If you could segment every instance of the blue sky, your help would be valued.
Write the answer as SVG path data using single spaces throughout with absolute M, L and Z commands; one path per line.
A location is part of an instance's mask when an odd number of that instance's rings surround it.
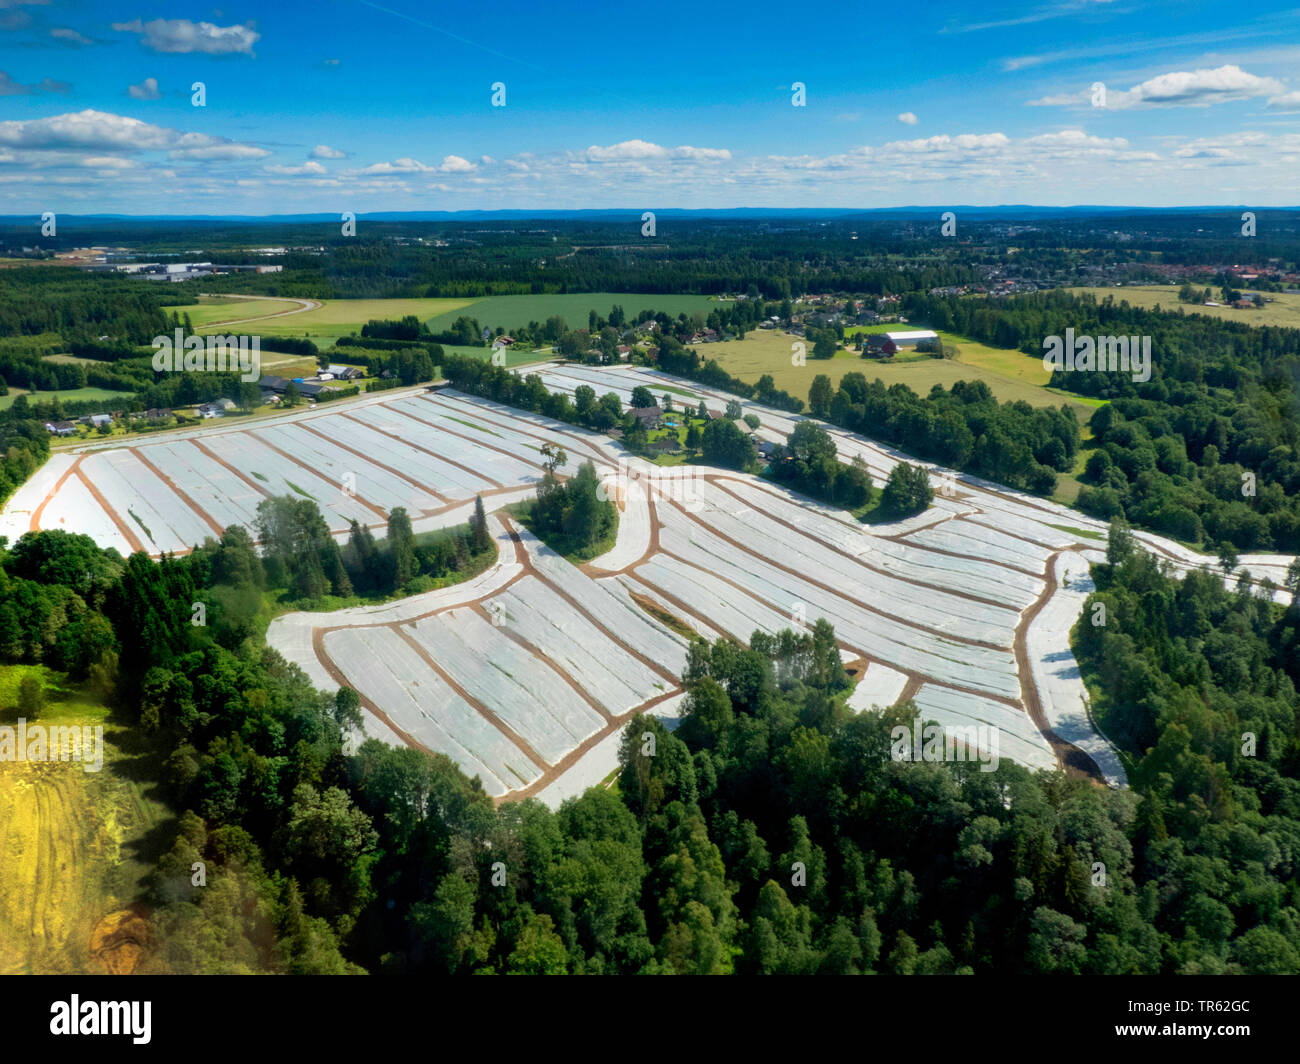
M 0 213 L 196 213 L 567 208 L 866 207 L 1005 203 L 1276 206 L 1300 203 L 1300 7 L 1130 0 L 890 4 L 668 2 L 651 6 L 543 2 L 415 3 L 410 0 L 329 0 L 226 7 L 87 0 L 0 0 Z M 191 104 L 195 81 L 206 87 L 206 107 Z M 505 107 L 492 107 L 492 85 L 505 85 Z M 792 106 L 795 82 L 804 83 L 806 106 Z

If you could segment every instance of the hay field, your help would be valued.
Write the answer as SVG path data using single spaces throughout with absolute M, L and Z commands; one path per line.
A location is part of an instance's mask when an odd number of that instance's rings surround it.
M 1272 326 L 1300 328 L 1300 294 L 1266 293 L 1274 301 L 1259 309 L 1236 309 L 1224 306 L 1210 308 L 1200 304 L 1183 304 L 1178 302 L 1178 291 L 1181 285 L 1143 285 L 1116 287 L 1087 287 L 1069 288 L 1069 292 L 1090 294 L 1101 300 L 1110 297 L 1117 303 L 1127 301 L 1131 306 L 1152 309 L 1158 306 L 1164 311 L 1201 314 L 1228 321 L 1240 322 L 1254 326 Z M 1209 287 L 1218 295 L 1216 286 L 1196 284 L 1195 288 Z M 1250 290 L 1248 286 L 1242 286 L 1242 292 Z
M 126 730 L 108 723 L 108 711 L 84 690 L 64 682 L 62 675 L 39 666 L 4 666 L 0 668 L 0 723 L 14 726 L 17 685 L 25 674 L 37 673 L 47 685 L 48 705 L 36 723 L 66 726 L 105 725 L 104 767 L 99 773 L 87 773 L 77 762 L 30 763 L 0 762 L 0 851 L 4 856 L 4 873 L 0 878 L 0 975 L 102 973 L 105 968 L 91 952 L 91 935 L 100 921 L 132 904 L 138 896 L 140 880 L 155 859 L 148 836 L 169 815 L 164 807 L 146 796 L 140 785 L 122 771 L 127 758 L 117 744 Z

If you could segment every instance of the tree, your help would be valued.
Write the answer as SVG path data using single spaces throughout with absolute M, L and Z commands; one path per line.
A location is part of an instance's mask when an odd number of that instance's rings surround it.
M 633 388 L 630 402 L 631 407 L 636 408 L 651 408 L 657 405 L 650 389 L 643 385 L 638 385 Z
M 685 444 L 687 448 L 694 450 L 698 450 L 702 442 L 702 433 L 697 422 L 692 422 L 688 427 L 685 439 Z
M 882 494 L 882 504 L 887 511 L 899 517 L 903 517 L 922 512 L 932 503 L 933 492 L 927 471 L 922 467 L 900 461 L 891 471 Z
M 487 550 L 491 547 L 491 538 L 487 523 L 485 510 L 481 495 L 477 495 L 475 501 L 475 510 L 470 522 L 471 538 L 471 550 L 475 553 L 480 553 Z
M 29 673 L 23 677 L 19 684 L 18 699 L 18 708 L 20 715 L 30 721 L 35 719 L 39 716 L 45 705 L 45 690 L 39 678 L 35 675 Z
M 416 565 L 414 549 L 414 537 L 410 520 L 404 507 L 397 507 L 390 511 L 387 527 L 387 536 L 390 580 L 389 585 L 391 590 L 402 590 L 416 576 Z
M 752 443 L 732 420 L 720 419 L 711 422 L 704 427 L 701 439 L 702 454 L 707 462 L 744 471 L 752 462 L 754 452 Z
M 726 418 L 734 421 L 741 418 L 743 414 L 743 409 L 741 404 L 738 400 L 732 399 L 727 401 L 725 412 Z
M 829 418 L 834 390 L 829 376 L 825 374 L 819 374 L 814 377 L 809 393 L 809 406 L 810 412 L 814 417 L 824 419 Z

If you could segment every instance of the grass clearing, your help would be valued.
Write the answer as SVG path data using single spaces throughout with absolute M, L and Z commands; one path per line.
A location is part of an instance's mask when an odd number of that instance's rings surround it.
M 1052 391 L 1044 386 L 1048 376 L 1039 359 L 1008 351 L 1002 351 L 949 334 L 940 334 L 961 350 L 961 358 L 949 360 L 923 356 L 896 363 L 861 356 L 856 352 L 842 351 L 830 360 L 818 360 L 808 357 L 805 366 L 791 365 L 792 345 L 801 339 L 779 330 L 758 330 L 745 339 L 698 346 L 702 359 L 716 359 L 728 373 L 754 384 L 762 374 L 771 374 L 777 387 L 806 400 L 814 376 L 825 373 L 836 387 L 847 372 L 862 372 L 869 381 L 879 377 L 886 385 L 904 383 L 924 398 L 935 383 L 949 388 L 959 380 L 983 380 L 1000 401 L 1025 401 L 1036 407 L 1072 406 L 1082 422 L 1091 416 L 1093 407 L 1077 397 Z M 872 327 L 861 327 L 858 331 L 882 331 Z M 1004 372 L 996 367 L 1005 366 L 1010 372 Z
M 72 727 L 104 726 L 103 770 L 89 773 L 77 762 L 4 762 L 0 768 L 0 842 L 4 855 L 4 874 L 0 878 L 0 974 L 100 974 L 106 969 L 91 951 L 91 937 L 101 920 L 132 905 L 140 896 L 142 879 L 153 866 L 170 812 L 151 796 L 147 781 L 140 779 L 129 729 L 111 720 L 109 710 L 88 689 L 41 665 L 0 665 L 0 724 L 15 725 L 17 687 L 24 675 L 35 674 L 46 686 L 47 704 L 36 724 Z M 101 960 L 120 969 L 134 946 L 129 943 Z
M 1264 297 L 1274 299 L 1262 308 L 1240 309 L 1225 306 L 1209 307 L 1199 304 L 1183 304 L 1178 301 L 1178 291 L 1181 285 L 1137 285 L 1118 287 L 1085 287 L 1069 288 L 1069 292 L 1091 294 L 1099 300 L 1112 297 L 1117 304 L 1126 300 L 1131 306 L 1152 309 L 1158 306 L 1165 311 L 1188 314 L 1201 314 L 1222 320 L 1246 323 L 1253 326 L 1273 326 L 1300 328 L 1300 294 L 1266 293 Z M 1217 285 L 1193 284 L 1196 289 L 1211 288 L 1217 300 Z M 1240 289 L 1243 293 L 1250 290 L 1246 284 Z
M 1067 525 L 1059 524 L 1051 524 L 1048 526 L 1058 530 L 1084 538 L 1095 540 L 1104 540 L 1105 536 L 1098 532 Z
M 29 402 L 50 402 L 56 397 L 63 403 L 87 400 L 102 400 L 107 404 L 115 400 L 120 402 L 130 398 L 133 393 L 112 390 L 96 387 L 92 387 L 55 391 L 38 391 L 33 393 L 23 389 L 11 387 L 8 395 L 0 396 L 0 410 L 8 409 L 19 395 L 26 395 Z

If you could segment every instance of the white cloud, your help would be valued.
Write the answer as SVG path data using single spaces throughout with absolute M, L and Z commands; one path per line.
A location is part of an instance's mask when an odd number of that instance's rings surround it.
M 172 159 L 243 160 L 262 158 L 270 154 L 269 150 L 202 133 L 184 133 L 125 116 L 91 110 L 31 120 L 0 122 L 0 145 L 32 151 L 63 152 L 81 150 L 116 152 L 169 151 Z
M 1107 91 L 1104 107 L 1109 110 L 1121 110 L 1142 107 L 1170 107 L 1179 106 L 1206 107 L 1217 104 L 1266 96 L 1276 97 L 1284 91 L 1284 86 L 1275 78 L 1254 76 L 1231 63 L 1217 68 L 1165 73 L 1144 81 L 1126 91 L 1119 90 Z M 1028 102 L 1032 106 L 1083 106 L 1091 104 L 1091 89 L 1045 97 Z
M 347 157 L 347 153 L 323 144 L 314 147 L 309 156 L 314 159 L 342 159 Z
M 1267 101 L 1266 108 L 1272 110 L 1287 112 L 1300 112 L 1300 91 L 1293 91 L 1272 98 Z
M 421 163 L 413 158 L 405 157 L 389 162 L 378 163 L 350 172 L 359 175 L 385 175 L 436 172 L 436 168 Z
M 285 176 L 318 176 L 328 174 L 328 170 L 318 162 L 308 161 L 300 166 L 272 165 L 264 167 L 267 173 Z
M 159 90 L 157 79 L 152 77 L 147 77 L 140 84 L 128 86 L 128 93 L 131 98 L 139 100 L 158 100 L 162 95 Z
M 453 155 L 447 155 L 438 168 L 441 173 L 464 173 L 471 172 L 477 169 L 475 164 L 461 157 Z
M 639 139 L 635 139 L 608 146 L 590 146 L 585 153 L 585 160 L 592 162 L 618 162 L 683 159 L 694 160 L 725 160 L 731 158 L 731 153 L 725 149 L 698 148 L 687 146 L 669 148 Z
M 897 119 L 898 121 L 908 125 L 916 125 L 920 119 L 912 112 L 904 112 L 897 115 Z
M 146 23 L 138 18 L 128 22 L 111 24 L 114 31 L 134 33 L 141 36 L 143 44 L 155 51 L 165 53 L 199 53 L 215 55 L 241 53 L 252 55 L 252 47 L 261 37 L 251 26 L 239 25 L 221 27 L 209 22 L 195 22 L 183 19 L 155 19 Z

